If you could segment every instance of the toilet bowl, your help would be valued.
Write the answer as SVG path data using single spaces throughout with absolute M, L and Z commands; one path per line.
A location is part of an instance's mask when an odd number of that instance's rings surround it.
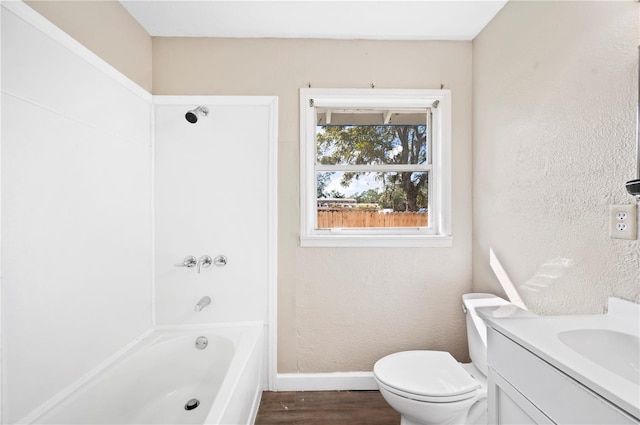
M 480 382 L 474 379 L 449 353 L 440 351 L 407 351 L 393 354 L 378 361 L 374 367 L 374 376 L 381 393 L 390 406 L 402 414 L 402 425 L 443 424 L 464 424 L 469 409 L 486 393 L 486 388 L 482 388 Z
M 382 395 L 389 405 L 401 414 L 401 425 L 436 425 L 463 424 L 486 425 L 487 395 L 486 376 L 487 372 L 486 359 L 486 324 L 477 314 L 476 308 L 483 308 L 483 315 L 509 307 L 512 315 L 530 315 L 526 311 L 519 309 L 501 298 L 490 294 L 464 294 L 463 299 L 463 307 L 466 317 L 469 350 L 472 363 L 462 364 L 457 362 L 449 352 L 421 350 L 398 352 L 380 359 L 374 366 L 374 378 Z

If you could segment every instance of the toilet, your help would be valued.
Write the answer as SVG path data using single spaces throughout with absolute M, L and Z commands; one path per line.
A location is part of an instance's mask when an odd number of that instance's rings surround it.
M 419 350 L 394 353 L 378 360 L 374 366 L 374 378 L 382 395 L 389 405 L 401 414 L 401 425 L 487 424 L 487 400 L 486 325 L 478 315 L 477 308 L 483 308 L 483 313 L 499 316 L 527 316 L 531 314 L 492 294 L 473 293 L 463 295 L 463 310 L 465 314 L 470 358 L 473 362 L 466 364 L 458 363 L 449 352 Z

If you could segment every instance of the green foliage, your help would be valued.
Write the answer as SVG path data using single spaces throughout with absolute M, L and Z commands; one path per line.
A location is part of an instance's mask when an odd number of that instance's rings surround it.
M 328 172 L 324 172 L 326 173 L 320 173 L 317 178 L 317 183 L 316 187 L 317 191 L 317 198 L 324 198 L 329 197 L 324 193 L 329 182 L 332 173 Z
M 333 190 L 325 194 L 327 195 L 322 197 L 331 198 L 336 198 L 338 199 L 345 198 L 345 195 L 342 193 L 335 190 Z
M 369 189 L 369 190 L 359 193 L 353 196 L 358 203 L 380 203 L 381 195 L 377 189 Z
M 407 200 L 406 193 L 398 187 L 388 187 L 382 195 L 381 199 L 382 203 L 382 207 L 386 209 L 392 209 L 395 211 L 403 211 L 407 209 Z
M 424 164 L 427 158 L 426 125 L 327 125 L 317 135 L 317 154 L 319 163 L 333 165 L 339 164 L 362 165 L 389 164 Z M 401 172 L 397 173 L 375 173 L 377 178 L 383 181 L 383 193 L 378 195 L 378 201 L 366 201 L 382 203 L 384 208 L 392 208 L 397 211 L 402 210 L 416 211 L 427 204 L 426 193 L 427 173 L 413 172 Z M 348 187 L 353 180 L 370 173 L 344 172 L 340 182 L 343 187 Z M 319 178 L 318 193 L 324 193 L 326 181 Z M 373 195 L 370 190 L 362 193 L 362 198 L 372 199 Z

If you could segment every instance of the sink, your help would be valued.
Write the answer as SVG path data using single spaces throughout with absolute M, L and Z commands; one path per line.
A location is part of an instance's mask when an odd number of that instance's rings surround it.
M 607 314 L 564 316 L 541 316 L 513 318 L 486 317 L 488 326 L 549 365 L 563 373 L 598 397 L 630 415 L 631 421 L 622 421 L 600 420 L 583 415 L 584 409 L 572 412 L 582 419 L 563 423 L 632 423 L 640 425 L 640 342 L 640 303 L 611 297 L 608 301 Z M 529 376 L 532 382 L 539 382 L 538 377 L 534 374 Z M 558 398 L 559 410 L 564 399 Z
M 580 355 L 634 384 L 640 385 L 640 337 L 616 331 L 604 329 L 578 329 L 559 332 L 557 335 L 560 341 Z

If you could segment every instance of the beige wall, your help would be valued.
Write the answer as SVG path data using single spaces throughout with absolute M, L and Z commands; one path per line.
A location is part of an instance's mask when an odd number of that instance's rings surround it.
M 386 354 L 403 349 L 422 348 L 450 350 L 460 360 L 466 359 L 466 339 L 460 298 L 471 286 L 471 46 L 471 42 L 409 42 L 249 39 L 153 38 L 154 95 L 279 95 L 279 223 L 278 372 L 322 372 L 371 370 L 374 362 Z M 312 87 L 367 88 L 372 81 L 377 88 L 439 88 L 442 83 L 453 93 L 453 216 L 454 248 L 331 249 L 299 247 L 299 89 L 310 82 Z
M 118 1 L 113 0 L 105 1 L 37 1 L 26 0 L 28 5 L 128 77 L 147 91 L 151 92 L 152 71 L 151 66 L 152 39 L 149 35 L 131 16 Z
M 639 7 L 638 2 L 527 2 L 511 1 L 473 42 L 473 101 L 474 123 L 473 141 L 474 221 L 473 272 L 474 290 L 502 293 L 509 279 L 529 309 L 542 314 L 594 313 L 604 311 L 607 296 L 616 296 L 640 302 L 640 252 L 638 241 L 611 240 L 608 235 L 608 205 L 616 203 L 631 203 L 634 199 L 625 193 L 624 183 L 635 177 L 635 134 L 637 95 Z M 491 251 L 506 273 L 500 280 L 491 265 Z

